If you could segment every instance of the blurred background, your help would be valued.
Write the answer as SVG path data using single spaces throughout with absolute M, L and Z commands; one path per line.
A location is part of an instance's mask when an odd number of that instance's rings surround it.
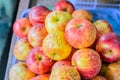
M 0 0 L 0 80 L 4 80 L 4 76 L 6 68 L 9 52 L 11 42 L 12 34 L 13 33 L 12 30 L 12 25 L 16 18 L 16 16 L 18 8 L 19 0 Z M 71 1 L 74 5 L 81 7 L 86 8 L 86 6 L 87 5 L 90 8 L 94 8 L 99 7 L 99 5 L 94 7 L 95 4 L 98 3 L 104 8 L 105 7 L 105 8 L 109 8 L 110 7 L 115 8 L 120 10 L 120 7 L 118 7 L 118 5 L 120 6 L 119 4 L 120 4 L 120 0 L 68 0 Z M 30 5 L 30 6 L 34 6 L 36 4 L 44 5 L 49 7 L 50 8 L 54 7 L 52 6 L 58 1 L 56 0 L 31 0 Z M 101 5 L 102 4 L 109 4 L 105 6 L 105 5 Z M 84 5 L 82 4 L 86 4 L 86 5 Z M 80 4 L 77 3 L 82 3 Z M 117 4 L 117 7 L 116 5 Z

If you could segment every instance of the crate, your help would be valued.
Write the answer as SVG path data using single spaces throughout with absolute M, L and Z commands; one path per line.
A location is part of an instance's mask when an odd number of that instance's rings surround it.
M 70 0 L 68 1 L 72 2 L 76 9 L 82 8 L 80 9 L 85 9 L 89 10 L 92 14 L 93 15 L 97 16 L 94 19 L 94 21 L 98 19 L 104 19 L 111 23 L 114 27 L 115 25 L 114 30 L 116 30 L 116 33 L 120 34 L 120 27 L 118 27 L 118 25 L 120 26 L 120 11 L 116 10 L 119 9 L 120 9 L 120 4 L 107 4 L 107 1 L 106 3 L 105 1 L 106 4 L 101 4 L 104 3 L 97 0 Z M 24 13 L 29 12 L 28 8 L 32 7 L 34 5 L 41 4 L 39 5 L 44 5 L 48 7 L 52 8 L 57 1 L 58 0 L 20 0 L 19 5 L 18 11 L 16 19 L 17 19 L 21 17 L 22 17 L 21 14 L 24 15 Z M 9 77 L 9 71 L 10 69 L 17 61 L 13 54 L 13 49 L 15 44 L 18 39 L 13 33 L 12 40 L 10 48 L 8 61 L 7 66 L 5 77 L 5 79 L 3 80 L 9 80 L 8 75 Z M 47 1 L 50 2 L 46 4 L 43 2 Z M 99 13 L 100 11 L 102 13 Z M 99 16 L 103 15 L 102 16 L 102 17 Z M 105 8 L 104 10 L 102 9 Z M 110 9 L 113 8 L 115 9 Z M 26 13 L 25 16 L 27 15 Z M 97 11 L 98 13 L 96 13 Z M 107 15 L 109 16 L 106 16 Z
M 115 4 L 115 3 L 120 2 L 120 1 L 120 0 L 69 0 L 72 4 L 73 2 L 73 4 L 77 10 L 78 9 L 80 8 L 83 9 L 90 9 L 103 8 L 112 8 L 119 9 L 120 11 L 120 3 L 119 4 Z

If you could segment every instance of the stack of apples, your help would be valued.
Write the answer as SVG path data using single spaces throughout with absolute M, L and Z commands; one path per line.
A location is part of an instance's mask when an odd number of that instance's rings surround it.
M 14 47 L 14 55 L 18 61 L 16 64 L 11 67 L 9 74 L 9 79 L 12 80 L 120 80 L 120 65 L 119 61 L 120 57 L 120 37 L 114 32 L 113 31 L 111 26 L 107 21 L 103 20 L 98 20 L 94 22 L 92 21 L 94 17 L 89 11 L 81 9 L 77 10 L 75 10 L 73 5 L 69 1 L 63 0 L 59 0 L 55 5 L 53 10 L 52 11 L 47 8 L 44 6 L 34 6 L 30 9 L 29 16 L 27 17 L 16 20 L 13 26 L 13 31 L 14 33 L 19 39 L 16 43 Z

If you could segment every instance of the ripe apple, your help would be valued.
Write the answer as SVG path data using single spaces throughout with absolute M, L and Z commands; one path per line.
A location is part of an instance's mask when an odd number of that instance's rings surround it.
M 109 80 L 120 80 L 120 63 L 112 63 L 111 65 L 110 63 L 106 69 L 105 77 Z
M 67 24 L 72 18 L 72 17 L 69 13 L 61 11 L 54 11 L 50 13 L 49 13 L 46 18 L 45 20 L 45 24 L 46 30 L 47 30 L 49 34 L 50 33 L 60 30 L 58 31 L 63 31 L 63 33 Z
M 105 77 L 98 75 L 97 76 L 89 80 L 107 80 Z
M 25 61 L 29 53 L 32 48 L 32 47 L 29 43 L 27 39 L 28 38 L 22 38 L 20 39 L 16 42 L 16 43 L 14 47 L 14 55 L 16 58 L 16 59 L 20 60 Z
M 50 58 L 54 60 L 62 60 L 66 58 L 70 55 L 72 47 L 69 45 L 65 38 L 64 34 L 65 33 L 61 31 L 58 31 L 51 33 L 47 35 L 43 41 L 43 45 L 42 45 L 44 53 Z
M 50 79 L 48 80 L 81 80 L 79 73 L 74 67 L 70 66 L 60 66 L 52 70 L 50 77 Z
M 93 18 L 91 13 L 89 11 L 81 9 L 77 10 L 75 10 L 72 14 L 73 18 L 81 18 L 86 19 L 90 21 L 92 21 Z
M 30 52 L 30 53 L 27 58 L 26 61 L 28 68 L 33 72 L 37 74 L 43 74 L 51 70 L 52 66 L 54 63 L 54 61 L 47 57 L 43 51 L 41 47 L 35 47 L 37 48 L 33 48 Z
M 67 25 L 65 31 L 65 35 L 66 39 L 70 45 L 76 48 L 82 48 L 89 47 L 95 42 L 96 38 L 96 30 L 93 24 L 87 20 L 85 19 L 77 18 L 75 18 L 71 20 Z
M 73 54 L 72 61 L 72 65 L 75 66 L 78 70 L 81 76 L 81 78 L 86 79 L 90 79 L 96 76 L 99 72 L 101 68 L 101 60 L 99 55 L 95 50 L 88 48 L 85 48 L 78 50 Z
M 30 79 L 31 80 L 49 80 L 50 74 L 43 74 L 39 75 Z
M 93 23 L 95 26 L 98 32 L 98 37 L 99 37 L 104 34 L 109 32 L 113 32 L 111 25 L 106 21 L 104 20 L 98 20 Z
M 69 66 L 73 66 L 71 65 L 71 61 L 66 60 L 63 60 L 59 61 L 55 62 L 55 63 L 52 68 L 53 69 L 54 69 L 60 66 L 67 66 L 65 65 Z
M 27 35 L 29 31 L 32 26 L 32 25 L 29 20 L 28 18 L 22 18 L 17 20 L 16 20 L 13 25 L 13 31 L 16 36 L 20 38 L 27 37 Z
M 33 6 L 30 10 L 29 15 L 30 23 L 31 21 L 32 25 L 35 25 L 40 23 L 44 23 L 45 21 L 46 16 L 51 12 L 49 9 L 44 6 Z
M 111 63 L 116 61 L 120 59 L 120 37 L 116 34 L 112 32 L 104 34 L 99 38 L 99 39 L 96 45 L 96 52 L 97 50 L 99 54 L 100 54 L 103 61 Z
M 25 62 L 19 62 L 17 63 L 10 68 L 9 76 L 9 80 L 29 80 L 34 77 L 35 77 L 35 74 L 28 69 Z
M 42 45 L 43 40 L 46 36 L 48 34 L 45 28 L 45 25 L 43 24 L 36 24 L 38 25 L 34 25 L 30 30 L 28 33 L 28 40 L 30 44 L 34 47 L 41 47 Z
M 64 11 L 69 13 L 72 14 L 74 10 L 74 8 L 73 4 L 66 0 L 59 0 L 55 5 L 54 7 L 54 11 Z

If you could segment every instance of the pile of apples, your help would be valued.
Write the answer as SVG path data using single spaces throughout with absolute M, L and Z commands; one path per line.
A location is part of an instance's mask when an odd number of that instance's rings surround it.
M 98 20 L 94 22 L 92 22 L 93 17 L 89 11 L 80 9 L 79 10 L 75 10 L 73 5 L 69 1 L 63 0 L 59 0 L 55 5 L 53 10 L 52 11 L 47 8 L 44 6 L 34 6 L 30 9 L 29 16 L 30 17 L 21 18 L 15 21 L 14 25 L 13 26 L 13 31 L 14 33 L 19 39 L 16 43 L 14 47 L 14 55 L 18 61 L 16 64 L 11 67 L 9 74 L 9 79 L 12 80 L 120 80 L 120 65 L 119 61 L 120 57 L 120 38 L 117 34 L 113 32 L 113 30 L 111 26 L 107 21 L 103 20 Z

